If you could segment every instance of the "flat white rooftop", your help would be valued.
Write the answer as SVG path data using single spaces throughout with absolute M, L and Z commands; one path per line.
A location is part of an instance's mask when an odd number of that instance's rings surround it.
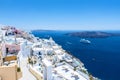
M 56 54 L 60 54 L 64 52 L 60 49 L 56 50 L 55 51 Z
M 52 66 L 51 62 L 49 61 L 45 58 L 42 60 L 45 65 L 48 66 Z
M 57 73 L 58 74 L 66 79 L 71 80 L 87 80 L 87 79 L 75 71 L 70 68 L 68 67 L 70 66 L 64 65 L 60 66 L 58 66 L 58 67 L 54 69 Z

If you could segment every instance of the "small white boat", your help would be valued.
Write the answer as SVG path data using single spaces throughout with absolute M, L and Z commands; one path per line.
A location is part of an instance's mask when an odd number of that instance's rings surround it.
M 85 39 L 81 39 L 80 41 L 81 43 L 85 43 L 90 44 L 92 42 L 90 41 Z

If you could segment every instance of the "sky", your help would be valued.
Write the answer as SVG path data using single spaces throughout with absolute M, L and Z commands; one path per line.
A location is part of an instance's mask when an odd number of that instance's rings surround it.
M 0 0 L 0 24 L 8 25 L 17 27 L 18 28 L 29 30 L 37 29 L 56 30 L 120 30 L 120 0 Z

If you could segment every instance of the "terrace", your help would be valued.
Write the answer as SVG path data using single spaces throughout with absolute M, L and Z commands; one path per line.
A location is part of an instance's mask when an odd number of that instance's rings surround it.
M 86 78 L 79 74 L 75 71 L 72 69 L 68 67 L 70 66 L 62 65 L 57 67 L 53 70 L 56 71 L 57 74 L 63 77 L 68 80 L 88 80 Z

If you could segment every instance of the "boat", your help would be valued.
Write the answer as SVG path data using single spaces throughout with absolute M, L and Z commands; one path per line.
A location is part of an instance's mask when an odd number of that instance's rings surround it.
M 81 39 L 80 41 L 81 43 L 85 43 L 90 44 L 92 42 L 90 41 L 85 39 Z

